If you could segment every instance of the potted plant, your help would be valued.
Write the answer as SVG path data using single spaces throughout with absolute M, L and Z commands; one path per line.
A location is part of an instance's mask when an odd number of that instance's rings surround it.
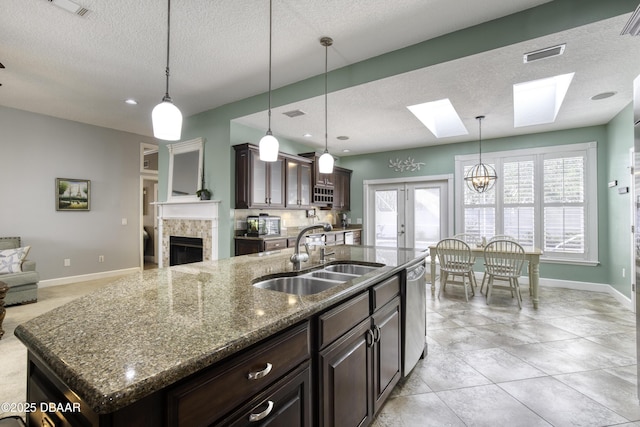
M 210 190 L 203 188 L 196 191 L 196 195 L 201 199 L 199 200 L 210 200 L 212 194 Z

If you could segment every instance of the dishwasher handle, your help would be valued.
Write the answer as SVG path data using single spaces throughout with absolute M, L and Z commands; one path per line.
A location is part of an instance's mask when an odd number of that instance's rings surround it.
M 421 279 L 425 274 L 426 272 L 426 268 L 424 262 L 422 262 L 416 266 L 412 267 L 411 269 L 407 270 L 407 281 L 417 281 Z

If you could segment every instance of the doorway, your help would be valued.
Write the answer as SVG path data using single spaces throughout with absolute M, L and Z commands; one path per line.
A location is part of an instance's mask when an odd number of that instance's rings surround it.
M 141 214 L 140 223 L 142 227 L 140 235 L 141 240 L 140 245 L 140 269 L 146 269 L 158 268 L 158 246 L 159 242 L 157 205 L 155 203 L 158 199 L 158 178 L 155 176 L 140 176 Z
M 364 220 L 365 244 L 386 247 L 426 249 L 445 237 L 453 234 L 453 223 L 450 219 L 453 215 L 453 175 L 394 179 L 384 180 L 369 180 L 364 182 L 365 207 Z

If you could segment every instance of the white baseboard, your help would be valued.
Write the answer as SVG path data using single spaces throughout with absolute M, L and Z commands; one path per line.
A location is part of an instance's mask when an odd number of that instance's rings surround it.
M 39 281 L 38 286 L 43 288 L 48 287 L 81 282 L 119 276 L 141 271 L 139 267 L 132 268 L 117 270 L 74 276 L 43 280 Z

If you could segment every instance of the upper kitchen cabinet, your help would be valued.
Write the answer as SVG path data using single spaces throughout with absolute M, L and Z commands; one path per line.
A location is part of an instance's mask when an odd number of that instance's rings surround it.
M 318 160 L 320 156 L 314 152 L 309 153 L 302 153 L 298 155 L 308 158 L 313 160 L 313 168 L 314 186 L 319 187 L 334 188 L 334 174 L 328 174 L 320 173 L 318 166 Z
M 352 172 L 351 170 L 334 166 L 334 182 L 333 209 L 346 211 L 350 210 L 350 183 Z
M 311 206 L 312 202 L 312 161 L 307 159 L 299 158 L 295 159 L 287 157 L 286 162 L 287 171 L 286 182 L 286 194 L 287 192 L 286 205 L 287 208 L 307 208 Z
M 236 153 L 236 208 L 285 208 L 285 157 L 279 156 L 277 162 L 265 162 L 259 159 L 258 147 L 250 144 L 243 144 L 234 146 Z

